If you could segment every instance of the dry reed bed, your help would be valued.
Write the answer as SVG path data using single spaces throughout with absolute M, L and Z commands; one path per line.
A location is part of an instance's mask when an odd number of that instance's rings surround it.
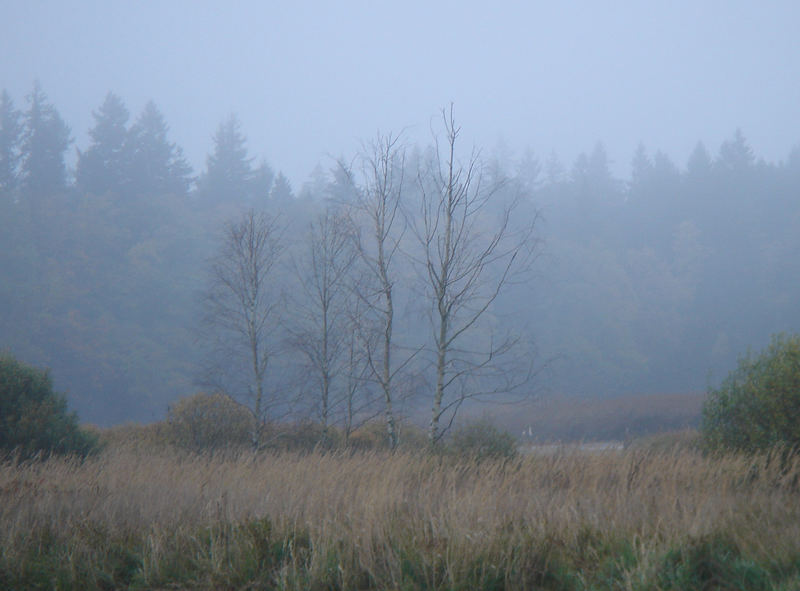
M 687 450 L 664 453 L 637 451 L 590 453 L 575 451 L 546 456 L 530 456 L 507 462 L 478 462 L 433 456 L 379 453 L 349 454 L 198 456 L 175 452 L 145 453 L 122 449 L 110 451 L 84 462 L 56 459 L 19 465 L 0 464 L 0 546 L 8 563 L 28 532 L 43 531 L 67 540 L 89 527 L 98 527 L 108 539 L 143 539 L 143 578 L 158 581 L 159 553 L 172 544 L 212 561 L 231 562 L 229 538 L 249 523 L 268 516 L 272 531 L 303 533 L 308 539 L 305 568 L 311 573 L 330 568 L 330 553 L 333 548 L 340 587 L 355 586 L 359 576 L 393 585 L 402 578 L 401 557 L 413 553 L 434 586 L 473 569 L 479 556 L 491 568 L 512 569 L 521 565 L 520 552 L 556 547 L 576 560 L 590 562 L 601 546 L 612 548 L 616 540 L 628 540 L 639 557 L 722 530 L 754 559 L 769 562 L 777 556 L 800 557 L 800 497 L 797 491 L 800 460 L 780 463 L 775 456 L 710 458 Z M 197 539 L 203 527 L 217 533 L 211 541 Z M 213 546 L 225 543 L 225 558 L 214 557 Z M 647 561 L 636 561 L 640 570 Z

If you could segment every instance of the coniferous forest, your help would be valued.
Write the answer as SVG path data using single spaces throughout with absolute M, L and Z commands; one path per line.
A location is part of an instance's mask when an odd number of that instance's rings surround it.
M 207 161 L 194 170 L 170 135 L 169 125 L 154 101 L 132 114 L 122 98 L 110 92 L 94 109 L 88 145 L 75 145 L 71 127 L 37 82 L 24 98 L 1 94 L 0 115 L 0 345 L 24 361 L 46 367 L 84 421 L 105 425 L 160 419 L 174 400 L 211 387 L 207 370 L 217 365 L 207 328 L 209 281 L 228 225 L 248 211 L 264 213 L 281 226 L 280 257 L 270 275 L 270 289 L 279 309 L 269 335 L 272 356 L 267 386 L 276 417 L 285 412 L 313 416 L 321 412 L 308 377 L 309 351 L 302 347 L 308 283 L 298 271 L 308 260 L 311 231 L 329 213 L 356 202 L 368 187 L 363 166 L 345 167 L 356 155 L 321 163 L 303 182 L 292 183 L 280 170 L 280 163 L 264 162 L 248 151 L 246 127 L 232 114 L 208 132 Z M 514 222 L 530 228 L 534 251 L 524 278 L 501 292 L 471 338 L 480 344 L 513 331 L 517 357 L 527 358 L 533 376 L 516 387 L 516 394 L 593 396 L 697 392 L 719 381 L 749 348 L 766 345 L 771 334 L 800 327 L 800 146 L 777 162 L 764 161 L 748 142 L 745 130 L 731 130 L 730 138 L 717 147 L 699 142 L 685 161 L 675 162 L 654 146 L 641 145 L 631 156 L 629 176 L 615 177 L 602 142 L 590 147 L 573 162 L 561 162 L 555 153 L 500 156 L 484 150 L 478 163 L 482 185 L 495 187 L 486 197 L 485 219 L 499 216 L 506 203 L 514 203 Z M 396 221 L 395 298 L 396 356 L 403 395 L 399 412 L 412 414 L 418 396 L 434 388 L 435 364 L 420 282 L 418 244 L 426 185 L 418 181 L 432 160 L 432 145 L 406 145 L 401 136 L 396 144 L 373 144 L 390 148 L 393 172 L 403 181 Z M 331 422 L 341 421 L 349 375 L 342 367 L 334 377 Z M 364 381 L 361 387 L 378 400 L 380 383 Z M 362 156 L 361 164 L 375 163 L 379 151 Z M 456 146 L 469 156 L 472 146 Z

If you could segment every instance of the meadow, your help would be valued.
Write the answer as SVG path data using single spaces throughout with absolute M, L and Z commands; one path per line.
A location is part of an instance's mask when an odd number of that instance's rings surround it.
M 111 445 L 84 461 L 57 457 L 16 463 L 11 457 L 0 463 L 0 589 L 436 589 L 447 590 L 554 589 L 800 589 L 800 458 L 779 452 L 757 456 L 709 456 L 681 443 L 631 446 L 623 451 L 590 452 L 567 448 L 547 455 L 524 454 L 512 459 L 483 460 L 419 452 L 343 451 L 196 454 L 164 446 Z

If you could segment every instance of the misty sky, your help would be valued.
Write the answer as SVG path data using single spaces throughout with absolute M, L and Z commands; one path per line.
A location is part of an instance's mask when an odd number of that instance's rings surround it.
M 468 141 L 493 149 L 502 143 L 515 156 L 528 147 L 544 159 L 554 149 L 567 166 L 601 139 L 605 143 L 616 174 L 626 177 L 636 143 L 665 151 L 682 167 L 698 139 L 714 152 L 739 126 L 757 153 L 772 161 L 783 160 L 800 137 L 800 2 L 717 0 L 540 2 L 536 1 L 352 1 L 322 2 L 76 1 L 1 0 L 0 13 L 0 81 L 21 108 L 35 77 L 71 127 L 78 147 L 85 147 L 92 114 L 110 89 L 122 97 L 135 117 L 150 97 L 159 105 L 171 127 L 171 139 L 180 144 L 199 173 L 218 123 L 231 111 L 240 115 L 252 154 L 287 174 L 297 189 L 318 162 L 329 167 L 331 156 L 350 156 L 377 131 L 405 131 L 410 141 L 427 141 L 432 116 L 452 100 Z

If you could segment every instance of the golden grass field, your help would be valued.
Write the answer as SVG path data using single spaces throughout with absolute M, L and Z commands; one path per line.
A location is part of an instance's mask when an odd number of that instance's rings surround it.
M 85 461 L 55 458 L 18 464 L 8 460 L 0 465 L 0 589 L 643 589 L 800 589 L 800 459 L 782 455 L 708 457 L 681 445 L 595 453 L 569 449 L 545 455 L 529 454 L 507 461 L 482 461 L 420 453 L 352 452 L 194 455 L 168 448 L 114 446 Z

